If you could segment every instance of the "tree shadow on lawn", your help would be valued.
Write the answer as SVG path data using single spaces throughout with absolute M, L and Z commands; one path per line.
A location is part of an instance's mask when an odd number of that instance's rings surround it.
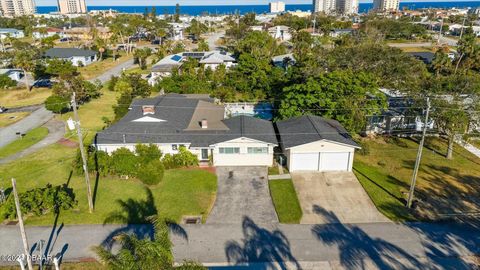
M 130 198 L 126 200 L 117 200 L 116 203 L 120 206 L 121 210 L 114 211 L 109 214 L 104 221 L 104 224 L 115 223 L 126 224 L 125 226 L 117 229 L 108 235 L 106 239 L 102 242 L 102 246 L 108 249 L 112 248 L 115 241 L 115 237 L 122 233 L 135 234 L 140 239 L 149 238 L 153 240 L 154 238 L 154 219 L 158 217 L 158 211 L 155 205 L 154 197 L 152 191 L 147 187 L 145 187 L 146 199 L 135 200 Z M 189 240 L 186 231 L 181 226 L 170 220 L 165 220 L 171 232 L 175 234 L 179 235 L 183 238 Z
M 353 168 L 354 171 L 362 176 L 376 186 L 385 192 L 392 197 L 399 201 L 400 203 L 405 204 L 406 202 L 407 201 L 403 198 L 396 195 L 368 176 L 367 175 L 356 168 Z M 405 184 L 401 181 L 394 177 L 390 175 L 388 175 L 387 181 L 391 183 L 403 186 L 405 186 Z
M 225 251 L 228 262 L 233 263 L 238 266 L 247 265 L 255 265 L 255 269 L 287 269 L 286 261 L 294 264 L 296 269 L 300 269 L 300 266 L 292 254 L 290 248 L 290 244 L 286 236 L 279 230 L 270 231 L 257 225 L 253 220 L 248 217 L 244 217 L 242 223 L 242 228 L 244 237 L 241 242 L 235 241 L 230 241 L 226 243 Z
M 480 241 L 478 221 L 476 225 L 462 223 L 434 224 L 426 223 L 405 223 L 405 228 L 414 231 L 407 232 L 413 241 L 420 237 L 416 247 L 412 247 L 407 250 L 393 244 L 381 238 L 373 237 L 357 225 L 351 224 L 342 224 L 335 214 L 316 205 L 314 211 L 325 218 L 331 224 L 321 225 L 316 225 L 312 228 L 312 232 L 317 239 L 329 246 L 337 248 L 340 253 L 340 264 L 347 269 L 456 269 L 460 270 L 472 269 L 472 266 L 458 258 L 467 254 L 478 254 Z M 427 257 L 427 260 L 420 261 L 417 257 Z M 415 249 L 425 250 L 424 254 Z
M 442 218 L 451 218 L 457 215 L 461 215 L 480 214 L 480 173 L 478 176 L 470 175 L 461 175 L 460 171 L 443 166 L 439 166 L 431 164 L 428 164 L 423 166 L 427 172 L 424 177 L 424 181 L 428 181 L 428 186 L 418 188 L 416 192 L 416 196 L 419 200 L 419 205 L 422 209 L 431 214 L 435 217 Z M 448 179 L 449 175 L 453 178 Z

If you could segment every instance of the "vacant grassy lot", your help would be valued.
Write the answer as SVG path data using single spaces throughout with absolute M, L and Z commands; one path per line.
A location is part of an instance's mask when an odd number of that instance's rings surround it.
M 299 223 L 302 216 L 302 211 L 291 179 L 287 179 L 285 180 L 270 180 L 269 183 L 270 193 L 278 216 L 280 223 Z
M 17 112 L 15 113 L 6 113 L 0 114 L 0 128 L 8 126 L 17 122 L 28 116 L 31 113 L 27 112 Z
M 26 149 L 35 144 L 39 142 L 43 139 L 48 135 L 48 129 L 44 127 L 40 127 L 32 130 L 28 132 L 24 137 L 13 142 L 1 148 L 0 149 L 0 159 L 19 152 Z
M 51 90 L 43 88 L 35 88 L 29 91 L 24 88 L 18 88 L 20 89 L 4 90 L 0 90 L 0 105 L 8 108 L 25 106 L 32 105 L 40 104 L 44 103 L 46 99 L 51 95 Z
M 444 140 L 436 138 L 427 138 L 417 182 L 416 197 L 419 201 L 417 211 L 413 214 L 404 207 L 410 183 L 418 146 L 417 142 L 409 139 L 387 140 L 380 138 L 363 140 L 370 150 L 368 155 L 363 156 L 357 153 L 355 156 L 354 171 L 360 181 L 379 210 L 392 220 L 434 219 L 443 218 L 447 215 L 480 211 L 480 160 L 458 145 L 454 145 L 454 159 L 448 161 L 445 157 L 447 144 Z

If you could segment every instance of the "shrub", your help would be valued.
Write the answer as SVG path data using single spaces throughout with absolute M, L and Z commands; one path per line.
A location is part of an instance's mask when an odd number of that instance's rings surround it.
M 358 150 L 358 153 L 363 156 L 366 156 L 370 154 L 370 148 L 368 144 L 363 142 L 364 141 L 357 141 L 357 142 L 361 148 L 361 149 Z
M 55 113 L 64 113 L 69 111 L 71 107 L 69 99 L 56 95 L 52 95 L 46 99 L 45 104 L 46 109 Z
M 139 180 L 141 180 L 144 184 L 149 185 L 155 185 L 159 183 L 160 183 L 163 178 L 165 169 L 163 163 L 159 160 L 153 160 L 148 163 L 144 164 L 141 165 L 138 170 L 137 176 Z
M 89 153 L 88 158 L 88 167 L 90 172 L 97 172 L 101 175 L 104 176 L 108 175 L 111 171 L 112 161 L 112 157 L 110 157 L 107 153 L 103 151 L 99 151 L 95 150 L 95 151 Z
M 52 186 L 51 184 L 47 184 L 45 188 L 35 188 L 19 194 L 21 209 L 23 214 L 32 214 L 39 216 L 52 211 L 57 214 L 61 210 L 67 210 L 72 208 L 78 203 L 75 199 L 75 195 L 72 188 L 68 188 L 65 184 L 57 186 Z M 16 212 L 14 199 L 12 193 L 2 207 L 2 212 L 1 214 L 3 218 L 13 219 L 16 218 Z
M 111 160 L 111 167 L 114 173 L 120 175 L 124 175 L 135 176 L 137 171 L 137 158 L 134 153 L 126 148 L 120 148 L 112 153 Z
M 151 144 L 147 145 L 143 144 L 137 144 L 135 148 L 135 151 L 139 160 L 138 162 L 141 164 L 145 164 L 151 162 L 151 161 L 160 160 L 162 156 L 162 154 L 159 148 L 155 145 Z
M 170 169 L 184 167 L 194 166 L 198 166 L 199 162 L 197 155 L 194 154 L 187 150 L 186 147 L 183 146 L 179 148 L 179 152 L 176 154 L 172 155 L 168 154 L 164 156 L 163 160 L 162 160 L 166 169 Z
M 4 74 L 1 74 L 0 77 L 0 88 L 5 89 L 13 87 L 17 85 L 17 82 L 13 80 L 8 76 Z

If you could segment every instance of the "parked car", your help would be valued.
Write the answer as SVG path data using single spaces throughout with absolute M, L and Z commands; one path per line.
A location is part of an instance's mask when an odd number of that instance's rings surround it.
M 160 45 L 161 44 L 161 40 L 160 39 L 156 39 L 150 42 L 152 43 L 150 44 L 155 45 Z
M 53 84 L 53 82 L 49 79 L 39 79 L 34 82 L 32 86 L 34 88 L 51 88 Z
M 0 113 L 5 113 L 8 109 L 6 107 L 0 106 Z

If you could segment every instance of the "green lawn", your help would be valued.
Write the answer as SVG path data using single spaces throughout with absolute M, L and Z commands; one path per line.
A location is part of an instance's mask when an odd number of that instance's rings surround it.
M 270 180 L 269 183 L 270 192 L 280 223 L 299 223 L 302 216 L 302 211 L 291 179 L 287 179 L 283 180 Z
M 6 89 L 8 90 L 2 89 L 0 91 L 0 105 L 9 108 L 40 104 L 44 103 L 46 99 L 50 96 L 52 92 L 50 89 L 42 88 L 34 88 L 30 91 L 25 89 L 24 86 L 16 89 Z
M 28 112 L 16 112 L 14 113 L 4 113 L 0 114 L 0 128 L 8 126 L 17 122 L 31 114 Z
M 39 127 L 32 130 L 26 133 L 24 137 L 13 142 L 1 148 L 0 149 L 0 159 L 19 152 L 26 149 L 44 139 L 48 134 L 48 129 L 44 127 Z
M 18 188 L 20 192 L 37 187 L 42 187 L 49 183 L 56 185 L 67 183 L 74 191 L 79 205 L 74 209 L 60 212 L 59 221 L 68 224 L 101 224 L 110 213 L 121 209 L 115 201 L 133 199 L 137 205 L 146 199 L 145 187 L 140 181 L 133 179 L 125 180 L 118 177 L 100 177 L 97 182 L 94 176 L 91 177 L 93 191 L 97 183 L 95 195 L 95 211 L 92 215 L 88 213 L 88 209 L 84 177 L 72 172 L 72 165 L 77 150 L 57 144 L 53 144 L 27 157 L 9 164 L 0 166 L 0 187 L 6 188 L 11 186 L 10 178 L 16 178 Z M 205 218 L 214 201 L 216 189 L 216 176 L 206 171 L 197 169 L 166 170 L 164 179 L 160 184 L 150 187 L 154 200 L 154 204 L 147 207 L 156 208 L 161 216 L 180 221 L 182 215 L 201 215 Z M 38 217 L 32 215 L 25 220 L 28 225 L 51 225 L 54 219 L 53 213 Z
M 418 147 L 418 142 L 408 139 L 399 139 L 395 141 L 387 141 L 379 137 L 378 139 L 363 139 L 370 150 L 369 155 L 363 156 L 358 153 L 355 155 L 354 172 L 365 189 L 379 210 L 389 218 L 396 221 L 413 220 L 425 220 L 442 218 L 446 214 L 457 214 L 467 212 L 478 212 L 480 208 L 480 160 L 457 144 L 454 149 L 454 157 L 451 161 L 445 158 L 447 145 L 444 140 L 436 138 L 427 138 L 423 154 L 422 161 L 417 180 L 417 186 L 415 197 L 419 202 L 415 215 L 404 207 L 408 192 Z

